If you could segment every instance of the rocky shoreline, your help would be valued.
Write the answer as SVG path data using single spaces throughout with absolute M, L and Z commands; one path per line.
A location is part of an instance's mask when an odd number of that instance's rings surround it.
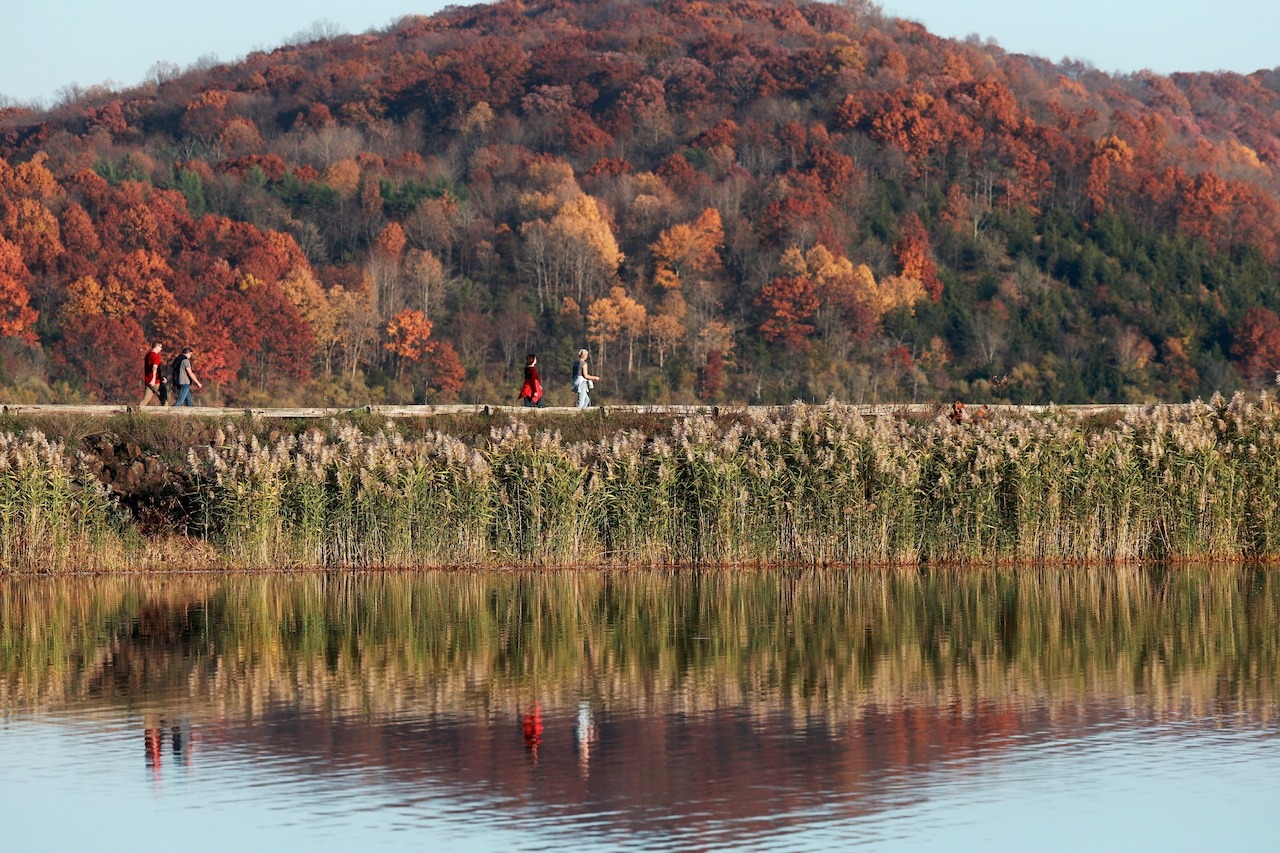
M 77 460 L 85 472 L 94 476 L 106 489 L 109 495 L 135 519 L 144 534 L 151 535 L 176 527 L 174 522 L 185 517 L 184 498 L 190 494 L 189 479 L 185 470 L 185 462 L 177 463 L 163 459 L 159 454 L 145 449 L 138 441 L 123 438 L 115 433 L 102 433 L 86 437 L 83 442 L 84 448 L 77 455 Z

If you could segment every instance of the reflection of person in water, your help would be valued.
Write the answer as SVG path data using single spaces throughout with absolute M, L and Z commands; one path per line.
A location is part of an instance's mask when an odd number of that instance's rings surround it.
M 144 739 L 146 759 L 146 767 L 151 771 L 152 783 L 157 793 L 160 792 L 162 781 L 162 765 L 163 731 L 162 724 L 155 725 L 144 725 Z
M 522 723 L 525 747 L 529 752 L 532 760 L 536 765 L 538 758 L 538 747 L 542 741 L 543 727 L 540 705 L 535 702 L 530 712 L 524 715 Z
M 163 743 L 165 735 L 165 723 L 162 719 L 155 725 L 145 725 L 144 730 L 144 737 L 146 760 L 146 766 L 152 770 L 155 780 L 160 781 L 163 759 Z M 192 763 L 192 756 L 195 737 L 188 722 L 169 726 L 170 746 L 174 759 L 189 768 Z
M 181 761 L 188 769 L 192 764 L 192 756 L 194 751 L 195 737 L 188 722 L 172 726 L 170 733 L 172 752 L 176 759 Z
M 144 728 L 144 738 L 146 753 L 146 766 L 158 775 L 161 769 L 162 761 L 162 749 L 163 731 L 161 727 L 148 727 Z
M 597 736 L 596 727 L 592 714 L 590 706 L 587 702 L 581 702 L 579 706 L 577 732 L 576 730 L 580 773 L 585 780 L 589 774 L 589 768 L 591 748 Z

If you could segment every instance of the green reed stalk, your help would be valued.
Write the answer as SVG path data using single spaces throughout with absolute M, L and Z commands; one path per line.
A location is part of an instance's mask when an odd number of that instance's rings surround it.
M 1104 426 L 1080 421 L 1068 413 L 1001 416 L 957 426 L 944 419 L 919 424 L 888 416 L 867 418 L 840 404 L 752 413 L 728 423 L 697 415 L 676 422 L 669 435 L 618 434 L 605 441 L 568 443 L 553 433 L 531 433 L 524 422 L 498 429 L 473 446 L 442 434 L 406 439 L 389 426 L 367 436 L 351 425 L 303 439 L 284 439 L 264 448 L 242 437 L 191 463 L 209 536 L 233 562 L 276 561 L 350 566 L 489 562 L 552 566 L 603 561 L 639 564 L 796 563 L 972 564 L 996 561 L 1129 562 L 1149 558 L 1280 558 L 1280 432 L 1273 401 L 1238 398 L 1189 407 L 1157 408 Z
M 492 472 L 492 546 L 498 559 L 532 563 L 572 562 L 587 544 L 584 540 L 592 524 L 586 514 L 585 488 L 588 470 L 566 451 L 557 435 L 530 436 L 523 423 L 494 435 L 487 460 Z
M 96 558 L 104 557 L 118 545 L 118 514 L 103 488 L 93 476 L 67 457 L 62 444 L 48 441 L 39 431 L 20 435 L 0 434 L 0 569 L 51 570 L 76 565 L 90 567 Z

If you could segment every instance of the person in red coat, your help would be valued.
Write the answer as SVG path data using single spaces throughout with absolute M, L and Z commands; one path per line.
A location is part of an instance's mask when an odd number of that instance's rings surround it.
M 152 344 L 144 359 L 144 391 L 139 407 L 147 406 L 154 399 L 157 404 L 163 405 L 165 401 L 161 394 L 161 359 L 162 343 L 157 341 Z
M 524 381 L 519 396 L 525 407 L 542 407 L 543 388 L 537 368 L 537 359 L 535 353 L 529 353 L 526 358 L 526 365 L 524 375 Z

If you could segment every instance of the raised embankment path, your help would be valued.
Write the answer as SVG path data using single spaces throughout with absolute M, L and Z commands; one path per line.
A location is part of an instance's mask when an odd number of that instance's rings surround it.
M 0 413 L 47 415 L 114 415 L 144 413 L 160 416 L 242 417 L 247 416 L 286 419 L 329 418 L 358 413 L 371 414 L 392 418 L 427 417 L 438 415 L 473 415 L 520 414 L 535 416 L 544 413 L 564 414 L 580 411 L 584 414 L 634 413 L 677 416 L 699 414 L 717 415 L 750 412 L 764 413 L 789 408 L 785 405 L 774 406 L 716 405 L 602 405 L 583 410 L 572 407 L 527 408 L 520 406 L 479 404 L 421 405 L 373 405 L 354 407 L 193 407 L 67 404 L 0 404 Z M 991 414 L 1036 414 L 1052 411 L 1063 411 L 1084 416 L 1111 413 L 1133 413 L 1159 408 L 1176 411 L 1192 404 L 982 405 L 966 405 L 966 415 L 971 417 L 981 411 Z M 908 417 L 931 417 L 949 410 L 951 403 L 880 403 L 876 404 L 848 404 L 850 409 L 863 416 L 894 415 Z

